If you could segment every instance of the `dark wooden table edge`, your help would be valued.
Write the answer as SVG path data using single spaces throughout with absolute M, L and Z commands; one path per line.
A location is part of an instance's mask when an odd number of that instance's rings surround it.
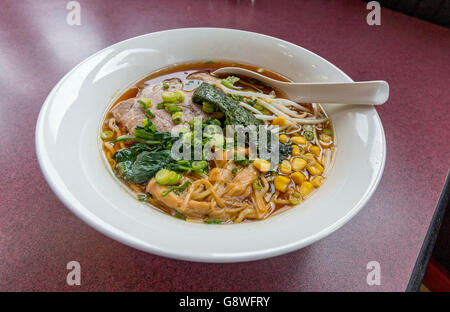
M 435 211 L 433 215 L 432 219 L 417 259 L 410 279 L 406 288 L 406 292 L 418 292 L 426 271 L 428 263 L 432 253 L 445 213 L 449 204 L 450 184 L 450 171 L 448 171 L 446 180 L 441 194 Z

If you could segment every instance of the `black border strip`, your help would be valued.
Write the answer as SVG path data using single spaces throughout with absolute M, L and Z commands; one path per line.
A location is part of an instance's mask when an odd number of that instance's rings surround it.
M 449 204 L 450 184 L 450 171 L 449 171 L 441 194 L 435 211 L 417 259 L 413 271 L 406 289 L 407 292 L 415 292 L 419 291 L 430 258 L 438 235 L 440 227 L 444 218 L 445 213 Z

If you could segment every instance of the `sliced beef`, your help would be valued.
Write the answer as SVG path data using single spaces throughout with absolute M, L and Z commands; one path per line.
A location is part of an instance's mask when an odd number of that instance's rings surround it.
M 139 98 L 150 98 L 152 105 L 150 109 L 156 116 L 151 120 L 156 126 L 159 131 L 171 132 L 172 131 L 184 127 L 183 122 L 192 120 L 194 116 L 199 116 L 206 118 L 206 114 L 202 111 L 201 107 L 192 102 L 192 97 L 193 91 L 183 91 L 185 95 L 185 101 L 176 105 L 182 108 L 183 112 L 182 122 L 178 125 L 175 125 L 173 121 L 170 113 L 163 109 L 157 109 L 157 104 L 162 102 L 162 93 L 165 91 L 174 91 L 183 89 L 183 83 L 178 77 L 164 81 L 169 85 L 169 89 L 164 89 L 162 83 L 150 85 L 146 86 L 135 98 L 122 101 L 113 108 L 112 113 L 117 122 L 123 126 L 132 134 L 136 126 L 140 125 L 146 116 L 143 110 L 137 102 Z
M 196 72 L 187 76 L 187 79 L 196 79 L 201 80 L 210 84 L 212 84 L 219 88 L 220 90 L 221 79 L 215 77 L 206 72 Z
M 111 113 L 118 123 L 124 127 L 132 134 L 136 126 L 141 124 L 146 117 L 146 116 L 135 97 L 130 99 L 126 100 L 119 103 L 112 109 Z

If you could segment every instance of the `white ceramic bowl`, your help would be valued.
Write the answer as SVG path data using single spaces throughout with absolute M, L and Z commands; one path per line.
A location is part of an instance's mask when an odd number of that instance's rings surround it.
M 36 135 L 36 148 L 39 162 L 45 177 L 55 193 L 74 213 L 91 226 L 114 239 L 141 250 L 168 257 L 187 260 L 209 262 L 238 262 L 271 257 L 302 248 L 332 233 L 355 215 L 366 203 L 376 188 L 384 168 L 386 147 L 382 125 L 374 107 L 331 105 L 325 108 L 334 123 L 338 143 L 334 166 L 326 182 L 314 195 L 299 206 L 263 221 L 230 225 L 191 224 L 172 217 L 135 200 L 111 174 L 104 162 L 99 140 L 99 126 L 111 100 L 134 82 L 154 71 L 172 64 L 203 60 L 229 60 L 257 65 L 282 74 L 297 82 L 352 81 L 347 75 L 326 60 L 294 44 L 264 35 L 236 30 L 208 28 L 186 28 L 152 33 L 120 42 L 104 49 L 88 58 L 73 69 L 55 86 L 44 103 L 37 122 Z

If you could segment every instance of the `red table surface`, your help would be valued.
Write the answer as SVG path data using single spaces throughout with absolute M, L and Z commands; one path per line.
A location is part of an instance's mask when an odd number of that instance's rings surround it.
M 406 288 L 436 206 L 449 166 L 449 81 L 450 30 L 384 8 L 381 12 L 381 26 L 367 26 L 365 3 L 358 1 L 193 1 L 94 1 L 80 0 L 82 26 L 67 26 L 67 1 L 19 1 L 7 0 L 0 7 L 0 169 L 0 290 L 17 291 L 53 290 L 114 291 L 124 290 L 165 291 L 402 291 Z M 177 261 L 141 252 L 106 237 L 85 224 L 68 210 L 55 196 L 44 179 L 37 162 L 34 143 L 34 132 L 37 115 L 48 93 L 61 77 L 84 58 L 113 43 L 145 33 L 175 28 L 201 26 L 235 28 L 266 34 L 295 43 L 320 55 L 338 66 L 355 80 L 383 79 L 389 82 L 391 89 L 390 100 L 378 109 L 385 130 L 387 143 L 387 157 L 385 171 L 378 188 L 364 209 L 343 227 L 328 237 L 301 250 L 270 259 L 237 264 L 208 264 Z M 81 265 L 81 286 L 67 286 L 66 281 L 66 263 L 76 259 Z M 381 266 L 381 286 L 367 286 L 368 261 L 378 261 Z

